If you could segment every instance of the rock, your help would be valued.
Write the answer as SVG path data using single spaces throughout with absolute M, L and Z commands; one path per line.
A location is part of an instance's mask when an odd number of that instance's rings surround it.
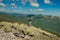
M 0 29 L 0 40 L 60 40 L 60 37 L 57 36 L 49 32 L 45 31 L 39 28 L 35 28 L 34 26 L 28 27 L 27 25 L 24 24 L 21 24 L 21 25 L 17 23 L 2 22 L 2 23 L 0 22 L 0 26 L 2 26 L 2 28 Z M 1 24 L 3 24 L 1 25 Z M 4 25 L 4 26 L 3 26 Z
M 33 40 L 33 37 L 31 37 L 27 35 L 26 35 L 24 39 L 25 40 Z
M 18 38 L 13 35 L 13 33 L 2 33 L 4 34 L 0 34 L 0 40 L 20 40 Z

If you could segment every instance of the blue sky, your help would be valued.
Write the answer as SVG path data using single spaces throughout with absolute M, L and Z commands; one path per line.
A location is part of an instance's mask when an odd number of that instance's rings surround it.
M 0 12 L 15 13 L 19 13 L 30 14 L 38 14 L 51 15 L 60 16 L 60 0 L 0 0 Z

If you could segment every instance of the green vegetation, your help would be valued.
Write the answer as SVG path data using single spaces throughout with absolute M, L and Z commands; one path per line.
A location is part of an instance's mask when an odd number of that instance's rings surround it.
M 58 35 L 59 37 L 60 35 L 60 17 L 47 15 L 34 15 L 32 20 L 32 24 L 33 26 L 38 27 L 42 29 L 53 33 Z M 15 22 L 28 24 L 27 17 L 27 15 L 25 14 L 17 14 L 9 13 L 5 13 L 1 12 L 0 15 L 0 22 L 3 21 L 7 22 L 5 21 L 10 22 Z
M 3 12 L 0 13 L 0 23 L 1 21 L 7 21 L 7 22 L 21 22 L 21 23 L 23 22 L 23 23 L 26 23 L 26 16 L 22 16 L 21 18 L 19 14 L 17 15 L 17 14 L 7 14 L 7 13 L 3 13 Z M 19 15 L 19 16 L 18 15 Z
M 48 31 L 57 35 L 60 36 L 60 19 L 58 17 L 52 16 L 44 16 L 41 18 L 37 18 L 35 17 L 32 22 L 33 25 L 37 27 L 39 27 L 44 30 Z

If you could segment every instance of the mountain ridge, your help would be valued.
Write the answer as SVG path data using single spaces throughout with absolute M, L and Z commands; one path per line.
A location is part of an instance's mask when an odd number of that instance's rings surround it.
M 40 29 L 41 28 L 36 28 L 33 26 L 28 26 L 27 24 L 21 23 L 22 24 L 17 23 L 5 22 L 0 22 L 0 39 L 5 40 L 11 40 L 9 39 L 14 40 L 60 40 L 60 37 L 56 37 L 58 36 L 51 33 Z M 3 39 L 3 37 L 4 37 L 4 38 Z
M 32 20 L 32 25 L 35 27 L 40 28 L 47 31 L 52 33 L 60 37 L 60 17 L 48 15 L 43 15 L 39 14 L 41 15 L 28 14 L 17 14 L 17 15 L 13 13 L 14 14 L 10 13 L 12 14 L 8 13 L 5 13 L 3 12 L 1 13 L 0 14 L 0 22 L 4 21 L 5 22 L 14 22 L 12 23 L 16 22 L 21 23 L 28 24 L 28 20 L 27 17 L 32 16 L 33 17 Z

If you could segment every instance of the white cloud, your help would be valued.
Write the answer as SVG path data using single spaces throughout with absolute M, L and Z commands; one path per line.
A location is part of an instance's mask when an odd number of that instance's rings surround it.
M 0 3 L 1 8 L 2 7 L 3 7 L 7 6 L 3 3 Z
M 37 10 L 36 8 L 35 10 L 30 8 L 29 11 L 30 13 L 34 13 L 38 11 Z
M 38 0 L 21 0 L 21 4 L 23 5 L 27 5 L 26 4 L 28 1 L 30 5 L 34 7 L 39 7 L 39 5 L 37 1 Z
M 34 2 L 30 2 L 30 5 L 34 7 L 39 7 L 39 4 Z
M 37 12 L 37 9 L 34 9 L 30 8 L 29 11 L 30 12 L 32 13 Z
M 35 7 L 39 7 L 39 5 L 37 1 L 38 0 L 29 0 L 31 6 Z
M 27 0 L 21 0 L 21 4 L 24 6 L 26 4 Z
M 23 2 L 27 2 L 27 0 L 20 0 Z
M 11 3 L 11 5 L 15 6 L 15 3 Z
M 17 6 L 12 6 L 12 8 L 17 8 Z
M 47 4 L 51 4 L 51 1 L 49 0 L 44 0 L 44 3 Z
M 18 7 L 14 4 L 16 3 L 11 3 L 12 8 L 16 8 Z
M 34 9 L 34 10 L 30 8 L 29 11 L 32 12 L 36 12 L 40 11 L 40 12 L 44 10 L 45 9 L 38 8 L 40 9 Z
M 38 9 L 39 11 L 43 11 L 45 9 Z
M 25 2 L 21 2 L 22 5 L 25 5 Z

